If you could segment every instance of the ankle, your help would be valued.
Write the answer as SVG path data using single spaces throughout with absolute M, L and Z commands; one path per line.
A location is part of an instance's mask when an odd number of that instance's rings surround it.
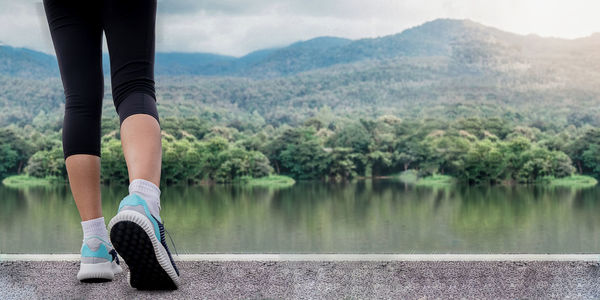
M 84 240 L 90 237 L 95 236 L 99 237 L 104 240 L 108 242 L 108 234 L 105 222 L 104 217 L 100 217 L 80 222 L 82 226 L 83 232 L 83 238 Z
M 148 205 L 151 214 L 158 218 L 160 211 L 160 196 L 161 192 L 158 186 L 151 182 L 147 180 L 143 179 L 134 179 L 129 186 L 129 194 L 135 193 L 141 196 L 145 200 Z

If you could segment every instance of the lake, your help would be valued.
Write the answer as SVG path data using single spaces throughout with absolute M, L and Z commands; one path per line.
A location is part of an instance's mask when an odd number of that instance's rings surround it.
M 575 189 L 528 186 L 501 186 L 434 188 L 412 186 L 392 179 L 374 179 L 344 183 L 298 182 L 292 187 L 282 189 L 252 188 L 234 185 L 196 186 L 161 186 L 161 215 L 179 254 L 200 253 L 494 253 L 600 253 L 600 188 Z M 0 185 L 0 253 L 79 253 L 82 239 L 81 221 L 68 186 L 45 188 L 14 189 Z M 127 186 L 102 186 L 103 209 L 106 223 L 115 215 L 120 200 L 127 195 Z

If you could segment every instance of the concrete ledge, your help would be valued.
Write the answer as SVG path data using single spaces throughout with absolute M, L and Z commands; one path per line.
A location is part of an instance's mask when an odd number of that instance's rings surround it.
M 179 261 L 433 261 L 542 261 L 570 261 L 593 262 L 600 262 L 600 254 L 184 254 L 180 255 L 174 255 L 174 260 Z M 0 261 L 78 261 L 80 258 L 80 254 L 0 254 Z

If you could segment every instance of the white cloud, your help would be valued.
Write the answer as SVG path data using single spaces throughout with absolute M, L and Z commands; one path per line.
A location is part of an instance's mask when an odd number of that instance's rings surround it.
M 0 41 L 6 44 L 16 46 L 48 51 L 48 47 L 52 47 L 52 43 L 50 39 L 45 16 L 43 20 L 39 18 L 40 14 L 44 12 L 41 2 L 25 1 L 10 1 L 0 0 Z
M 524 34 L 534 33 L 539 35 L 572 38 L 586 36 L 594 32 L 600 32 L 600 19 L 596 16 L 600 8 L 600 2 L 593 0 L 430 0 L 256 0 L 158 0 L 157 33 L 157 51 L 213 52 L 234 55 L 241 55 L 257 49 L 285 45 L 295 41 L 325 35 L 352 38 L 373 37 L 396 33 L 413 26 L 438 18 L 449 18 L 468 19 L 508 31 Z M 13 46 L 21 46 L 52 53 L 53 49 L 41 1 L 0 0 L 0 41 Z
M 241 55 L 253 50 L 281 46 L 300 40 L 304 40 L 319 36 L 336 36 L 356 39 L 367 36 L 385 35 L 395 33 L 408 27 L 411 23 L 401 24 L 389 20 L 376 18 L 353 20 L 329 17 L 290 16 L 274 15 L 261 15 L 259 16 L 223 16 L 219 17 L 207 16 L 176 16 L 166 16 L 162 18 L 162 23 L 157 30 L 157 38 L 163 46 L 162 51 L 192 51 L 215 52 L 233 55 Z M 175 18 L 180 19 L 177 23 L 170 21 Z

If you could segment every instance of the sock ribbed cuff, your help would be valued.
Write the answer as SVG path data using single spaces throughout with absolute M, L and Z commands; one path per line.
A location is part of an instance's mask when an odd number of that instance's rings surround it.
M 129 186 L 129 192 L 130 194 L 134 193 L 138 194 L 144 198 L 149 206 L 150 213 L 156 217 L 159 217 L 160 209 L 160 196 L 161 192 L 159 188 L 155 184 L 150 181 L 143 179 L 134 179 Z
M 101 237 L 105 239 L 108 237 L 108 234 L 105 222 L 104 217 L 100 217 L 98 218 L 92 219 L 84 221 L 81 222 L 82 227 L 84 236 L 84 239 L 91 236 L 96 235 Z
M 129 193 L 138 192 L 151 195 L 155 194 L 159 197 L 161 192 L 159 188 L 153 183 L 149 181 L 142 179 L 135 179 L 130 183 L 129 188 Z

